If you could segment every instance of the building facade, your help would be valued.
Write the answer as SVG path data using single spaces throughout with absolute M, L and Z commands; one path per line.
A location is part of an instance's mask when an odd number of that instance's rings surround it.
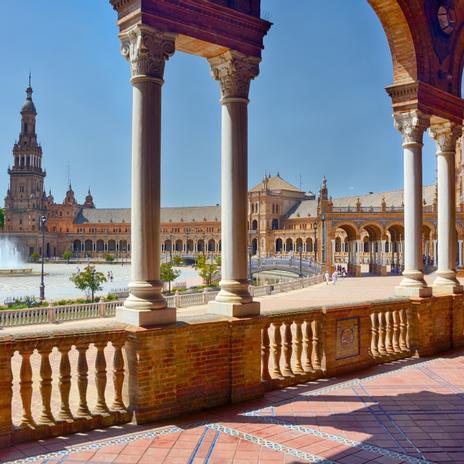
M 317 193 L 303 191 L 285 180 L 278 174 L 274 176 L 268 175 L 248 192 L 248 215 L 249 253 L 258 258 L 299 255 L 331 267 L 341 265 L 355 275 L 365 272 L 384 274 L 401 271 L 403 264 L 404 231 L 403 220 L 404 203 L 402 190 L 332 199 L 325 176 Z M 5 202 L 5 224 L 3 233 L 16 240 L 25 254 L 42 253 L 41 217 L 45 217 L 44 253 L 48 258 L 59 257 L 68 249 L 77 258 L 104 259 L 107 254 L 116 259 L 129 259 L 131 250 L 131 216 L 129 208 L 96 208 L 90 189 L 83 202 L 77 200 L 70 184 L 62 203 L 57 203 L 51 193 L 45 194 L 44 181 L 47 173 L 42 166 L 42 148 L 37 140 L 36 125 L 37 112 L 32 97 L 33 90 L 30 84 L 26 90 L 26 100 L 21 110 L 21 126 L 19 138 L 13 147 L 13 165 L 7 170 L 10 180 Z M 200 253 L 218 255 L 221 251 L 221 209 L 219 205 L 198 207 L 161 208 L 160 247 L 163 258 L 167 260 L 174 254 L 193 259 Z M 436 185 L 423 188 L 423 258 L 425 267 L 433 268 L 437 260 L 437 194 Z M 458 252 L 456 257 L 457 265 L 462 267 L 464 233 L 462 222 L 464 208 L 462 143 L 458 143 L 456 162 L 456 188 Z

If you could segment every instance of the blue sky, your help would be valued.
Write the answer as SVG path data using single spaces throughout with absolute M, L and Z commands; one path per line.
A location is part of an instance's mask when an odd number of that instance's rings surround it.
M 277 173 L 298 186 L 301 178 L 304 190 L 317 190 L 323 175 L 327 176 L 331 195 L 337 196 L 402 188 L 402 153 L 400 136 L 393 127 L 390 103 L 384 87 L 392 82 L 391 59 L 385 35 L 377 18 L 366 1 L 335 0 L 331 2 L 262 0 L 263 11 L 274 24 L 266 39 L 260 76 L 252 83 L 249 125 L 249 185 L 253 185 L 261 180 L 265 172 Z M 90 185 L 97 207 L 125 207 L 130 205 L 130 159 L 131 91 L 128 66 L 119 53 L 115 15 L 108 1 L 16 0 L 8 4 L 8 17 L 0 30 L 3 69 L 0 78 L 0 199 L 6 192 L 8 180 L 6 170 L 12 159 L 11 148 L 19 132 L 19 111 L 24 99 L 28 72 L 32 70 L 35 102 L 38 110 L 38 135 L 43 147 L 47 189 L 51 188 L 56 200 L 61 202 L 66 191 L 69 163 L 73 188 L 81 202 Z M 214 204 L 220 202 L 220 110 L 218 85 L 210 76 L 206 60 L 178 52 L 167 64 L 163 100 L 162 205 L 167 206 Z M 434 146 L 426 135 L 424 158 L 424 183 L 433 183 L 435 176 Z

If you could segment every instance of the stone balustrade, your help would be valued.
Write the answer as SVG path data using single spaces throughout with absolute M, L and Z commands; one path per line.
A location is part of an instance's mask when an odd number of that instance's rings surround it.
M 73 321 L 106 317 L 114 317 L 116 313 L 116 308 L 122 303 L 119 301 L 111 301 L 107 302 L 97 302 L 93 303 L 20 309 L 16 310 L 0 310 L 0 327 L 15 327 L 19 326 Z M 303 288 L 323 282 L 322 276 L 318 274 L 313 276 L 299 279 L 294 279 L 285 283 L 250 287 L 250 293 L 256 297 L 264 296 Z M 196 293 L 177 293 L 173 295 L 165 297 L 168 308 L 185 308 L 187 307 L 206 304 L 214 299 L 219 291 L 206 291 Z
M 321 323 L 322 311 L 315 310 L 307 313 L 288 316 L 270 316 L 262 329 L 261 336 L 261 377 L 263 381 L 275 381 L 279 383 L 287 378 L 297 378 L 302 382 L 322 376 L 322 358 L 323 348 L 321 336 Z
M 177 323 L 151 329 L 126 326 L 108 318 L 68 322 L 58 325 L 6 328 L 0 334 L 0 446 L 126 422 L 133 418 L 139 424 L 150 422 L 225 404 L 261 397 L 265 391 L 320 379 L 415 355 L 428 356 L 464 345 L 464 295 L 415 299 L 399 298 L 340 306 L 310 307 L 264 312 L 258 317 L 232 318 L 179 311 Z
M 58 306 L 54 306 L 8 310 L 0 310 L 0 327 L 11 327 L 49 323 L 64 322 L 105 317 L 114 317 L 116 312 L 116 307 L 121 304 L 118 300 L 108 302 L 99 302 Z
M 128 335 L 124 330 L 113 327 L 81 330 L 75 327 L 39 333 L 22 332 L 0 337 L 0 349 L 1 365 L 0 386 L 2 393 L 0 401 L 0 444 L 9 444 L 125 423 L 131 420 L 132 414 L 127 411 L 123 396 L 123 388 L 125 377 L 125 364 L 123 351 Z
M 385 307 L 375 307 L 370 314 L 371 326 L 371 338 L 370 355 L 376 360 L 382 362 L 409 356 L 411 355 L 411 343 L 410 336 L 412 320 L 411 312 L 411 308 L 392 308 L 389 306 Z

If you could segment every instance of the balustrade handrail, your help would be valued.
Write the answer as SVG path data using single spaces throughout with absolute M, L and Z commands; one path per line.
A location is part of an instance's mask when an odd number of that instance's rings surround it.
M 116 313 L 116 307 L 122 303 L 116 299 L 116 301 L 87 303 L 82 304 L 54 306 L 51 304 L 47 307 L 28 308 L 12 310 L 0 310 L 0 327 L 10 327 L 51 323 L 56 323 L 97 318 L 114 317 Z M 287 282 L 276 284 L 270 284 L 262 286 L 250 286 L 250 291 L 253 296 L 259 297 L 304 288 L 322 282 L 322 274 L 315 274 L 311 276 L 292 280 Z M 177 309 L 192 306 L 203 305 L 214 299 L 219 291 L 209 291 L 205 289 L 203 292 L 189 293 L 179 293 L 165 297 L 168 307 Z

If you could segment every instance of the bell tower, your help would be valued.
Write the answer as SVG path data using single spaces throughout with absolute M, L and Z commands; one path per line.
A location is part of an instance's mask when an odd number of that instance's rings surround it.
M 32 97 L 31 77 L 29 74 L 29 84 L 26 90 L 26 99 L 21 109 L 21 128 L 19 138 L 13 147 L 13 165 L 7 170 L 11 180 L 5 201 L 5 231 L 22 231 L 27 232 L 39 230 L 40 216 L 45 213 L 46 196 L 44 190 L 44 180 L 46 173 L 42 168 L 42 148 L 37 141 L 36 126 L 36 120 L 37 112 Z

